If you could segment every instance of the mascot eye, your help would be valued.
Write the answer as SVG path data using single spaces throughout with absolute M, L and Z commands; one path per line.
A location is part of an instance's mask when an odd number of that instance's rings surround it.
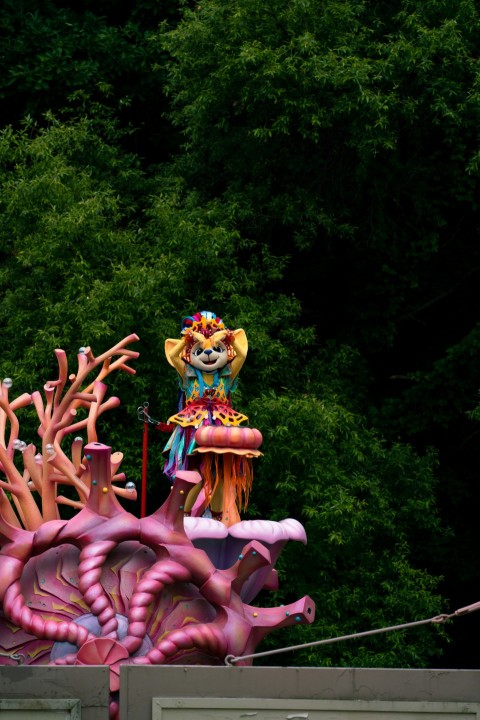
M 220 346 L 218 345 L 213 348 L 215 352 L 220 353 L 224 351 L 224 349 Z
M 196 356 L 200 356 L 203 352 L 203 348 L 198 348 L 192 353 Z

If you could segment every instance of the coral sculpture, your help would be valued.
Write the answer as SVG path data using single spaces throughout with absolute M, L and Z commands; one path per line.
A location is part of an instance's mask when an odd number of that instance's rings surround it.
M 241 521 L 229 527 L 210 518 L 184 516 L 185 497 L 203 480 L 197 470 L 178 470 L 167 501 L 151 515 L 140 519 L 123 508 L 117 497 L 136 497 L 134 483 L 117 484 L 126 478 L 117 472 L 122 456 L 97 440 L 96 420 L 104 411 L 119 404 L 118 398 L 105 399 L 106 387 L 101 381 L 115 369 L 133 372 L 126 362 L 138 355 L 126 347 L 137 338 L 133 334 L 96 359 L 88 347 L 79 351 L 77 372 L 69 376 L 65 352 L 56 350 L 60 376 L 44 386 L 45 403 L 38 391 L 9 401 L 10 380 L 3 380 L 0 402 L 0 461 L 4 478 L 0 485 L 0 664 L 106 665 L 110 666 L 111 718 L 118 718 L 119 667 L 123 664 L 223 664 L 226 656 L 252 653 L 260 641 L 273 630 L 288 625 L 314 621 L 314 605 L 308 597 L 283 607 L 263 608 L 250 605 L 260 589 L 277 587 L 274 563 L 288 539 L 306 542 L 305 531 L 297 521 Z M 33 403 L 40 422 L 41 453 L 19 439 L 19 423 L 15 411 Z M 71 518 L 62 520 L 58 510 L 64 504 L 78 511 Z M 57 493 L 61 484 L 76 493 L 76 499 Z M 73 433 L 70 459 L 62 446 Z M 87 444 L 74 434 L 81 430 L 87 433 Z

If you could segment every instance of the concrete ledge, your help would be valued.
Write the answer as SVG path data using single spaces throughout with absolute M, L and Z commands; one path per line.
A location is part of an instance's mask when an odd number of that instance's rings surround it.
M 15 667 L 5 666 L 0 668 L 0 699 L 14 701 L 34 701 L 32 707 L 39 709 L 48 708 L 44 701 L 53 700 L 79 700 L 81 720 L 109 720 L 109 668 L 105 666 L 73 667 L 27 666 Z M 35 720 L 35 713 L 31 710 L 31 719 Z M 8 703 L 4 704 L 4 712 Z
M 238 668 L 232 667 L 158 667 L 122 666 L 121 674 L 120 720 L 152 720 L 153 701 L 164 698 L 196 699 L 215 698 L 297 700 L 357 701 L 357 709 L 361 709 L 358 701 L 374 702 L 441 703 L 480 703 L 480 670 L 419 670 L 385 669 L 285 668 L 259 667 Z M 202 717 L 196 712 L 192 706 L 191 717 Z M 456 716 L 459 707 L 451 707 Z M 291 703 L 284 706 L 291 712 Z M 257 712 L 255 720 L 262 720 Z M 253 704 L 249 712 L 254 712 Z M 304 713 L 306 706 L 302 703 Z

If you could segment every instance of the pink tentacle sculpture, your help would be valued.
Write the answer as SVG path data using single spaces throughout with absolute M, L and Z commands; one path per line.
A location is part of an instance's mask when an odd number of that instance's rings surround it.
M 225 657 L 227 646 L 224 632 L 212 623 L 200 626 L 191 626 L 171 632 L 164 638 L 143 658 L 135 660 L 135 664 L 164 664 L 180 653 L 184 657 L 189 651 L 198 650 L 204 655 L 211 656 L 213 661 L 220 657 Z
M 100 582 L 103 567 L 108 555 L 117 545 L 117 541 L 100 541 L 93 543 L 82 549 L 80 556 L 80 562 L 78 571 L 79 587 L 84 596 L 84 600 L 89 606 L 93 614 L 98 617 L 99 622 L 102 627 L 102 635 L 115 634 L 118 627 L 118 622 L 115 616 L 115 611 L 110 598 Z
M 147 631 L 147 625 L 146 621 L 149 608 L 155 599 L 164 589 L 166 585 L 171 585 L 176 582 L 187 582 L 192 578 L 189 570 L 183 566 L 170 560 L 160 560 L 148 570 L 138 584 L 130 602 L 129 614 L 128 636 L 123 641 L 124 646 L 132 653 L 138 650 Z
M 52 620 L 44 620 L 38 613 L 33 613 L 27 605 L 21 591 L 20 582 L 16 580 L 6 591 L 3 604 L 5 615 L 11 622 L 20 627 L 28 633 L 33 635 L 38 638 L 44 638 L 49 640 L 62 642 L 66 641 L 78 645 L 82 645 L 91 637 L 89 632 L 84 628 L 72 622 L 59 622 Z

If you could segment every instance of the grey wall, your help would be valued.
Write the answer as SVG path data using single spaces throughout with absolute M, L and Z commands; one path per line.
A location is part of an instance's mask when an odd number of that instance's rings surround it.
M 228 667 L 154 666 L 121 666 L 120 720 L 176 720 L 189 719 L 228 720 L 232 718 L 271 720 L 300 717 L 310 720 L 468 720 L 480 720 L 480 670 L 436 670 Z M 80 699 L 82 720 L 107 720 L 109 701 L 109 671 L 107 667 L 51 667 L 45 666 L 13 667 L 0 667 L 0 699 Z
M 106 666 L 96 667 L 64 667 L 30 666 L 21 667 L 5 666 L 0 668 L 0 699 L 7 700 L 26 699 L 40 700 L 53 699 L 80 699 L 81 720 L 108 720 L 109 714 L 109 670 Z M 31 717 L 35 720 L 35 715 L 32 710 Z M 38 702 L 36 707 L 40 708 L 42 704 Z
M 121 674 L 120 720 L 152 720 L 152 698 L 223 698 L 242 699 L 266 698 L 291 700 L 295 699 L 322 701 L 356 701 L 360 710 L 359 701 L 391 702 L 396 701 L 422 703 L 480 703 L 480 670 L 333 669 L 329 668 L 205 667 L 148 667 L 122 666 Z M 252 704 L 242 715 L 251 714 L 255 709 Z M 199 717 L 198 711 L 193 711 L 190 717 Z M 304 711 L 308 704 L 301 704 Z M 239 705 L 232 702 L 231 708 Z M 209 717 L 217 717 L 210 712 Z

